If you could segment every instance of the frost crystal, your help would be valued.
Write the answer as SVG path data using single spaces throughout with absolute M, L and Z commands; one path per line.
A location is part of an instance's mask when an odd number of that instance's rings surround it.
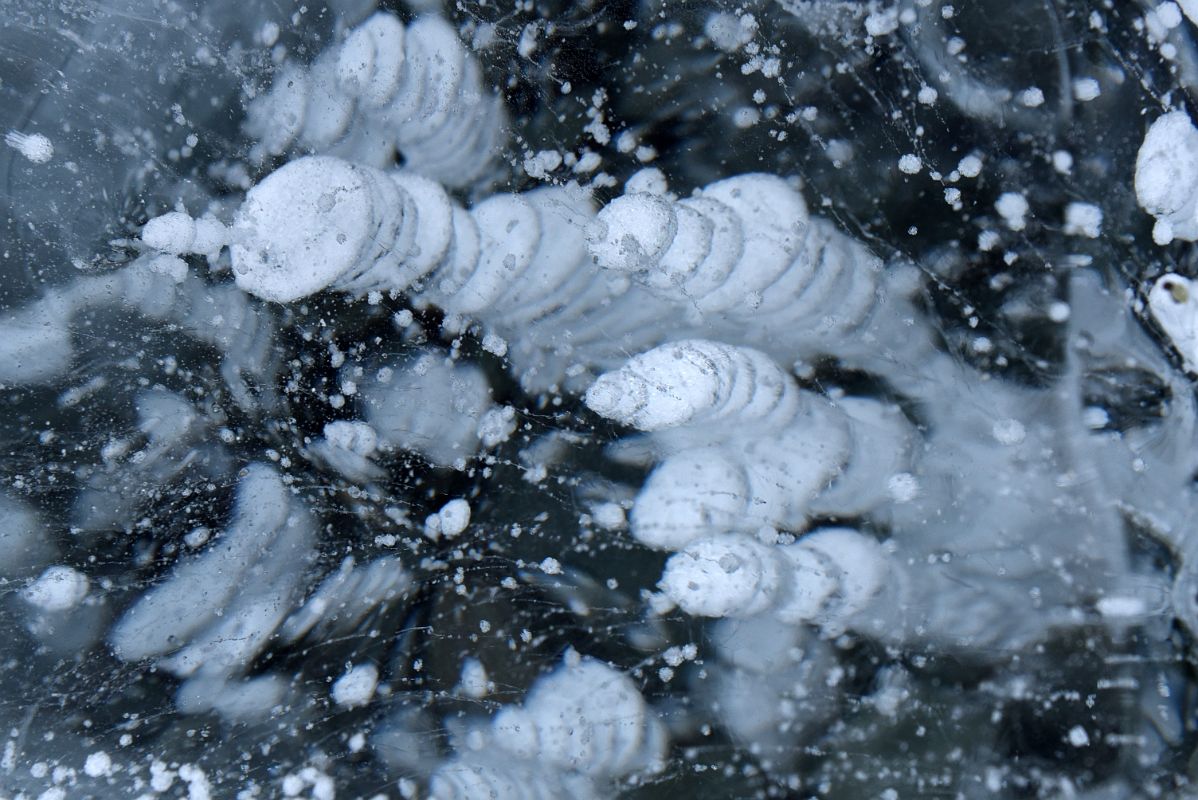
M 16 131 L 11 131 L 5 134 L 5 143 L 16 150 L 26 159 L 35 164 L 44 164 L 51 160 L 54 150 L 51 140 L 42 134 L 38 133 L 32 134 L 23 134 Z

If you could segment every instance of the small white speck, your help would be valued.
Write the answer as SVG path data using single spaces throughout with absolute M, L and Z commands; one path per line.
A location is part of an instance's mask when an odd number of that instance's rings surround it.
M 540 564 L 540 568 L 545 574 L 552 575 L 561 574 L 562 570 L 561 564 L 557 559 L 550 557 L 546 557 Z
M 259 36 L 260 40 L 265 47 L 273 47 L 278 40 L 280 29 L 277 23 L 269 21 L 263 24 L 259 32 Z
M 1068 739 L 1071 745 L 1075 747 L 1083 747 L 1089 745 L 1090 741 L 1085 729 L 1079 725 L 1070 729 L 1068 733 Z
M 209 539 L 211 535 L 210 529 L 200 525 L 184 535 L 184 543 L 190 548 L 195 549 L 204 545 Z
M 639 145 L 633 153 L 639 163 L 649 163 L 655 160 L 658 156 L 656 149 L 649 145 Z
M 897 8 L 892 7 L 868 15 L 865 20 L 866 33 L 872 37 L 878 37 L 890 34 L 897 29 L 899 22 Z
M 563 156 L 557 150 L 543 150 L 526 158 L 523 163 L 523 169 L 528 176 L 537 179 L 545 179 L 563 163 Z
M 1181 11 L 1176 3 L 1172 2 L 1166 2 L 1161 4 L 1154 9 L 1154 13 L 1157 21 L 1167 29 L 1172 29 L 1178 27 L 1182 21 L 1182 16 Z
M 748 107 L 741 107 L 734 112 L 733 117 L 733 124 L 740 129 L 747 129 L 757 124 L 760 120 L 761 114 L 756 108 Z
M 573 169 L 574 173 L 584 174 L 592 172 L 600 167 L 602 163 L 602 158 L 598 153 L 588 150 L 579 158 Z
M 611 502 L 603 502 L 595 505 L 591 510 L 591 516 L 596 525 L 607 530 L 616 530 L 624 528 L 626 524 L 626 517 L 624 509 L 618 504 Z
M 757 23 L 752 14 L 735 15 L 727 12 L 717 12 L 710 15 L 706 21 L 704 31 L 707 36 L 717 48 L 726 52 L 734 52 L 750 42 L 754 37 L 757 31 Z
M 477 658 L 468 658 L 463 661 L 459 682 L 459 691 L 466 696 L 478 699 L 486 696 L 490 690 L 489 676 L 483 664 Z
M 1140 616 L 1146 613 L 1148 609 L 1145 602 L 1141 598 L 1112 596 L 1102 598 L 1096 602 L 1096 608 L 1103 617 L 1110 618 L 1124 618 Z

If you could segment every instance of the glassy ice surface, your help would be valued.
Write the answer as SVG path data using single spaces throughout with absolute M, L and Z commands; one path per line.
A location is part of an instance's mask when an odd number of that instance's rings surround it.
M 1198 418 L 1193 381 L 1198 364 L 1197 2 L 809 0 L 452 3 L 10 0 L 0 5 L 0 159 L 4 206 L 0 319 L 0 798 L 626 798 L 1191 797 L 1196 793 L 1194 637 L 1198 630 Z

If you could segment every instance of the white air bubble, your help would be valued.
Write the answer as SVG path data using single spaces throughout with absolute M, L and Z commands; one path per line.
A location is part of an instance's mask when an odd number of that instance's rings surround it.
M 331 689 L 331 696 L 334 703 L 345 708 L 353 708 L 368 705 L 373 697 L 378 683 L 379 677 L 377 668 L 371 664 L 360 664 L 352 667 L 334 682 Z

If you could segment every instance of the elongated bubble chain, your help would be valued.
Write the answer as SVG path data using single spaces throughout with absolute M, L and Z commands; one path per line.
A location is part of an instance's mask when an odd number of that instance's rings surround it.
M 493 90 L 484 87 L 481 67 L 446 21 L 436 16 L 421 16 L 406 27 L 393 13 L 378 12 L 350 31 L 343 42 L 325 49 L 308 67 L 289 61 L 277 72 L 269 91 L 249 103 L 246 131 L 259 140 L 256 156 L 263 159 L 290 151 L 336 155 L 379 167 L 390 165 L 397 150 L 408 169 L 454 187 L 469 186 L 490 171 L 506 136 L 507 121 L 503 103 Z
M 411 293 L 418 304 L 435 304 L 453 319 L 475 319 L 510 345 L 507 355 L 529 388 L 550 387 L 593 369 L 617 366 L 629 350 L 641 349 L 661 336 L 649 322 L 671 316 L 663 303 L 597 270 L 586 256 L 584 230 L 594 214 L 589 198 L 578 186 L 547 187 L 522 194 L 498 194 L 466 210 L 450 199 L 441 185 L 411 172 L 386 172 L 326 155 L 294 159 L 250 189 L 225 237 L 238 287 L 264 300 L 288 304 L 329 288 L 359 296 L 372 292 Z M 168 224 L 149 223 L 154 240 L 173 252 L 186 251 L 187 236 L 160 236 Z M 206 254 L 211 237 L 206 231 L 202 252 Z

